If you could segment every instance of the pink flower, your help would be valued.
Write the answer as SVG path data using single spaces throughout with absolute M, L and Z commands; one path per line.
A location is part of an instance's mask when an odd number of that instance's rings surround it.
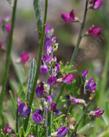
M 62 81 L 67 84 L 71 84 L 74 79 L 75 78 L 73 74 L 66 74 L 63 78 L 63 80 Z
M 78 19 L 75 15 L 73 9 L 72 11 L 63 13 L 61 15 L 62 20 L 63 19 L 65 23 L 69 23 L 73 22 L 78 21 Z
M 102 31 L 101 27 L 93 25 L 89 28 L 88 33 L 88 34 L 92 36 L 93 37 L 99 37 L 101 35 Z
M 89 115 L 95 117 L 101 117 L 103 114 L 104 112 L 105 111 L 99 108 L 97 108 L 97 109 L 90 112 Z
M 27 52 L 22 52 L 20 56 L 20 61 L 25 64 L 27 61 L 28 63 L 28 61 L 30 57 L 29 53 Z
M 97 9 L 101 8 L 101 7 L 103 4 L 103 0 L 91 0 L 90 3 L 90 7 L 96 10 Z
M 6 33 L 7 31 L 9 33 L 11 30 L 11 24 L 10 23 L 6 23 L 5 26 Z

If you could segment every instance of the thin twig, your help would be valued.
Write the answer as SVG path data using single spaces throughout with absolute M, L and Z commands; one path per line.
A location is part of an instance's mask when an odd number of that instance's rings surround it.
M 86 21 L 86 19 L 88 8 L 88 4 L 89 0 L 86 0 L 85 5 L 84 13 L 83 18 L 80 29 L 78 38 L 76 46 L 73 53 L 70 61 L 71 63 L 75 62 L 79 49 L 80 44 L 82 39 L 83 31 Z

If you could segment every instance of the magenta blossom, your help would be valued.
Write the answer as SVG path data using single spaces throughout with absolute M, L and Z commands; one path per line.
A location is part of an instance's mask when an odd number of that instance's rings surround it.
M 5 26 L 6 33 L 7 31 L 9 33 L 11 30 L 11 24 L 10 23 L 6 23 Z
M 105 111 L 99 108 L 97 108 L 97 109 L 90 112 L 89 115 L 95 117 L 101 117 L 103 114 L 104 112 Z
M 88 29 L 88 34 L 92 36 L 93 37 L 99 37 L 101 35 L 102 31 L 101 27 L 93 25 Z
M 12 128 L 7 124 L 3 129 L 3 133 L 5 134 L 9 134 L 12 133 Z
M 91 0 L 90 2 L 90 6 L 91 8 L 96 10 L 97 9 L 101 8 L 101 7 L 103 4 L 103 0 Z
M 69 23 L 78 21 L 78 19 L 75 15 L 74 11 L 72 10 L 73 11 L 62 13 L 61 16 L 62 20 L 63 19 L 65 23 Z
M 27 52 L 22 52 L 20 55 L 20 61 L 24 64 L 28 62 L 30 57 L 29 53 Z
M 63 80 L 62 81 L 67 84 L 71 84 L 72 82 L 75 78 L 73 74 L 66 74 L 63 78 Z

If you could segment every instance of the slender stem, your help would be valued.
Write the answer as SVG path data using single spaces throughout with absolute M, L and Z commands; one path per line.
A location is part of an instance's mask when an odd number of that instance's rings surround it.
M 3 76 L 2 83 L 2 89 L 0 99 L 0 109 L 2 112 L 2 106 L 5 93 L 6 89 L 6 85 L 8 77 L 10 64 L 11 62 L 11 54 L 13 42 L 13 35 L 15 23 L 16 15 L 17 4 L 17 0 L 14 0 L 13 10 L 12 11 L 11 26 L 11 30 L 9 34 L 7 46 L 6 61 L 5 63 Z
M 18 137 L 18 131 L 19 133 L 18 126 L 19 117 L 18 114 L 18 106 L 17 104 L 16 116 L 16 131 L 17 137 Z
M 86 19 L 88 8 L 88 4 L 89 0 L 86 0 L 85 5 L 84 13 L 83 18 L 81 25 L 79 34 L 76 46 L 72 55 L 70 63 L 71 61 L 71 63 L 74 62 L 75 62 L 79 49 L 80 43 L 81 43 L 83 30 L 85 25 Z
M 60 98 L 64 91 L 64 85 L 62 85 L 59 93 L 56 99 L 56 104 L 57 104 Z
M 47 129 L 48 127 L 47 131 L 48 129 L 48 133 L 47 137 L 50 136 L 51 136 L 51 132 L 52 120 L 52 112 L 48 110 L 47 114 L 48 112 L 47 117 Z M 49 95 L 51 95 L 51 88 L 50 86 Z
M 47 17 L 48 4 L 48 0 L 45 0 L 45 7 L 44 16 L 43 27 L 42 31 L 41 38 L 39 41 L 39 48 L 38 57 L 37 64 L 37 68 L 34 81 L 33 83 L 32 90 L 30 97 L 29 106 L 31 110 L 31 108 L 34 96 L 34 92 L 36 87 L 37 81 L 39 77 L 40 66 L 41 64 L 41 60 L 43 49 L 45 38 L 45 29 Z M 24 126 L 24 127 L 25 132 L 28 126 L 28 123 L 30 115 L 25 119 Z

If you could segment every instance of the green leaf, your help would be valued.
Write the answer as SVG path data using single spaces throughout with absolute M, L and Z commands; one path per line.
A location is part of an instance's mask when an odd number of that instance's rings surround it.
M 33 83 L 35 78 L 36 70 L 37 66 L 36 68 L 36 62 L 34 58 L 33 58 L 31 62 L 29 71 L 28 82 L 28 86 L 27 99 L 29 103 L 30 97 L 32 90 Z
M 43 23 L 42 22 L 41 12 L 40 7 L 40 1 L 38 0 L 34 0 L 33 3 L 35 14 L 37 21 L 37 25 L 39 38 L 41 36 L 42 28 L 43 24 L 42 26 Z

